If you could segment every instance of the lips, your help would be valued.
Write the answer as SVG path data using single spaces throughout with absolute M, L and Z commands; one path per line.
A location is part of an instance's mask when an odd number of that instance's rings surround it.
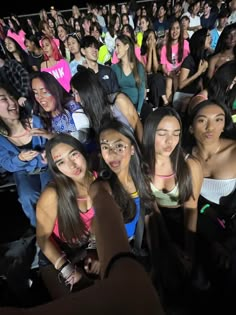
M 207 133 L 206 132 L 205 137 L 210 139 L 211 138 L 213 137 L 213 133 Z
M 75 176 L 76 176 L 80 175 L 81 171 L 81 169 L 79 168 L 77 169 L 73 172 L 74 177 Z
M 111 161 L 110 163 L 109 161 L 109 166 L 113 169 L 115 169 L 119 167 L 120 165 L 120 161 Z

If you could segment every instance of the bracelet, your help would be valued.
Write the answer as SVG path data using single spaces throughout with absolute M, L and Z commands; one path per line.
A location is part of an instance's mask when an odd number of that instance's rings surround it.
M 67 260 L 59 269 L 58 267 L 58 271 L 61 272 L 63 268 L 67 266 L 70 262 Z
M 203 214 L 204 214 L 205 210 L 210 207 L 210 204 L 206 204 L 200 209 L 200 213 Z
M 76 269 L 74 265 L 68 262 L 61 270 L 59 275 L 65 280 L 66 280 L 74 273 Z
M 55 269 L 57 269 L 58 271 L 59 267 L 60 266 L 58 266 L 61 260 L 65 257 L 67 256 L 65 255 L 67 254 L 63 253 L 62 254 L 56 261 L 54 265 Z

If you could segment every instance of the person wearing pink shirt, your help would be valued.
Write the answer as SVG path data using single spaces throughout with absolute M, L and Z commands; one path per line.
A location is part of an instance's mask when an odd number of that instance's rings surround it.
M 171 102 L 173 93 L 177 87 L 177 79 L 180 67 L 183 61 L 188 55 L 190 51 L 189 46 L 189 42 L 183 38 L 183 30 L 179 21 L 176 18 L 170 25 L 166 44 L 162 47 L 160 55 L 160 62 L 162 66 L 162 70 L 166 78 L 166 95 L 169 102 Z
M 46 72 L 48 72 L 54 76 L 58 81 L 65 89 L 65 90 L 69 92 L 70 90 L 70 80 L 72 76 L 70 69 L 70 67 L 68 61 L 63 58 L 56 44 L 53 39 L 47 36 L 46 36 L 42 38 L 42 47 L 44 55 L 44 60 L 41 64 L 41 66 L 40 70 Z
M 135 54 L 138 60 L 142 63 L 143 63 L 143 61 L 141 55 L 141 49 L 137 44 L 135 38 L 134 30 L 131 25 L 127 24 L 123 26 L 121 30 L 121 33 L 128 36 L 132 39 L 135 44 Z M 117 55 L 115 50 L 112 57 L 112 64 L 115 64 L 119 62 Z

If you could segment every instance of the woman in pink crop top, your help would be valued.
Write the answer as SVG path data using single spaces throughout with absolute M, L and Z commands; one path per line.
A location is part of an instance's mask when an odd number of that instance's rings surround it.
M 48 185 L 41 195 L 37 204 L 36 210 L 37 216 L 37 226 L 36 231 L 37 241 L 40 248 L 39 259 L 39 265 L 43 280 L 52 298 L 58 298 L 69 293 L 71 290 L 79 290 L 93 283 L 86 275 L 91 274 L 98 275 L 100 270 L 100 266 L 98 261 L 95 257 L 95 251 L 88 253 L 87 249 L 91 247 L 95 240 L 92 230 L 94 211 L 91 200 L 88 195 L 90 184 L 96 179 L 96 173 L 90 172 L 87 163 L 87 158 L 82 144 L 75 138 L 67 134 L 60 133 L 48 141 L 46 149 L 46 156 L 54 181 Z M 81 269 L 77 269 L 79 261 Z M 75 263 L 74 259 L 76 255 L 77 259 Z

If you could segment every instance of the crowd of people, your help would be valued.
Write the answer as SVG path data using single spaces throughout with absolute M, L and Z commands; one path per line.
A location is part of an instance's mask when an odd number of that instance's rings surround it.
M 223 1 L 197 0 L 151 1 L 144 6 L 132 0 L 119 6 L 114 3 L 100 6 L 97 2 L 87 3 L 87 10 L 82 12 L 73 4 L 71 16 L 67 18 L 54 7 L 40 10 L 38 22 L 28 18 L 24 21 L 13 14 L 6 20 L 0 18 L 0 166 L 3 171 L 13 175 L 19 202 L 36 239 L 38 270 L 50 300 L 48 305 L 37 305 L 28 311 L 33 314 L 61 309 L 66 313 L 74 307 L 87 309 L 89 314 L 96 310 L 101 292 L 112 297 L 103 301 L 104 313 L 120 310 L 122 305 L 132 314 L 142 314 L 149 309 L 148 314 L 198 314 L 200 308 L 199 297 L 214 301 L 216 310 L 229 306 L 236 288 L 236 165 L 234 159 L 236 155 L 236 0 Z M 17 309 L 6 308 L 4 315 L 16 314 Z M 121 303 L 117 309 L 116 295 L 120 295 Z M 139 306 L 138 295 L 146 307 Z M 91 297 L 95 304 L 88 306 Z

